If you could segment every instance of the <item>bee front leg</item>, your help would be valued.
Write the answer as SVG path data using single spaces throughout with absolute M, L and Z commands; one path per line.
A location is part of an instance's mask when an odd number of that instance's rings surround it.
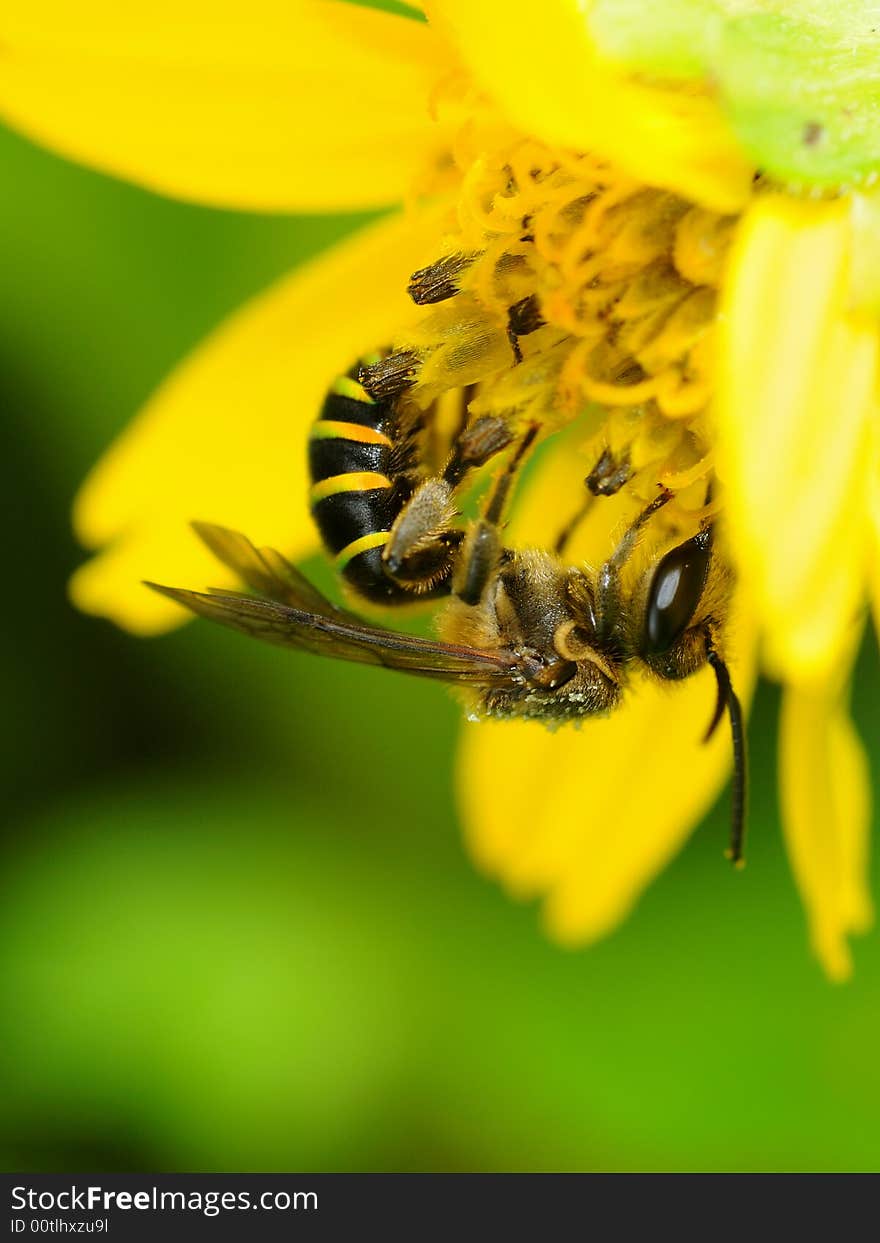
M 556 539 L 553 549 L 558 557 L 564 556 L 570 542 L 580 525 L 592 508 L 593 503 L 597 498 L 613 496 L 629 481 L 633 473 L 630 463 L 628 451 L 616 456 L 607 446 L 602 452 L 593 468 L 584 481 L 586 496 L 577 510 L 562 529 Z
M 623 569 L 636 547 L 643 528 L 653 515 L 672 499 L 673 493 L 665 487 L 640 513 L 625 532 L 612 555 L 600 568 L 596 584 L 596 611 L 597 637 L 601 643 L 614 645 L 620 638 L 621 620 L 624 613 L 620 577 Z

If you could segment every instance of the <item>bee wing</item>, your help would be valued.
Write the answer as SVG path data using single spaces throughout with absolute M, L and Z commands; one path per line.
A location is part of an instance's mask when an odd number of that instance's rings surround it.
M 236 574 L 259 595 L 273 601 L 309 612 L 348 620 L 356 624 L 357 619 L 354 615 L 333 605 L 293 566 L 276 550 L 268 547 L 258 548 L 243 534 L 227 528 L 203 522 L 192 522 L 194 531 L 221 562 Z
M 284 646 L 345 660 L 382 666 L 436 679 L 480 685 L 503 685 L 520 679 L 513 653 L 483 650 L 449 644 L 363 625 L 343 614 L 337 616 L 316 590 L 308 584 L 310 597 L 322 601 L 322 611 L 312 611 L 270 600 L 219 591 L 208 594 L 148 583 L 146 585 L 204 617 L 228 626 L 252 637 Z

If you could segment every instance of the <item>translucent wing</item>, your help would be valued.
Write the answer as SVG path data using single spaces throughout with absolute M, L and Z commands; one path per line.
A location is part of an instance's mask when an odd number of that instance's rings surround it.
M 352 615 L 336 608 L 274 550 L 256 549 L 245 537 L 222 528 L 198 524 L 197 531 L 216 554 L 252 586 L 271 598 L 257 598 L 236 592 L 215 591 L 202 593 L 150 583 L 145 584 L 199 615 L 265 641 L 339 659 L 381 666 L 443 680 L 481 685 L 504 685 L 523 680 L 515 654 L 454 645 L 364 625 Z
M 202 540 L 220 561 L 236 574 L 258 595 L 295 608 L 357 622 L 354 615 L 333 605 L 293 566 L 276 550 L 268 547 L 258 548 L 242 533 L 220 526 L 202 522 L 193 522 L 192 527 Z

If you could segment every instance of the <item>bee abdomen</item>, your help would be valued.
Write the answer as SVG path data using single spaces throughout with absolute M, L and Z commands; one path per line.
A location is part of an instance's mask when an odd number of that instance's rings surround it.
M 364 596 L 386 602 L 407 598 L 407 593 L 386 574 L 381 553 L 390 535 L 392 525 L 412 490 L 408 477 L 401 471 L 401 434 L 391 401 L 374 401 L 357 381 L 346 375 L 336 382 L 310 432 L 309 455 L 311 482 L 310 500 L 312 512 L 325 546 L 334 557 L 337 570 Z

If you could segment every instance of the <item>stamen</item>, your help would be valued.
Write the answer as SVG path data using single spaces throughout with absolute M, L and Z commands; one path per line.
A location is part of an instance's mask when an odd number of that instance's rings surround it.
M 418 372 L 419 360 L 413 352 L 403 350 L 388 355 L 373 363 L 360 367 L 358 378 L 363 387 L 372 398 L 379 401 L 394 397 L 415 384 Z
M 717 291 L 736 219 L 700 208 L 667 191 L 645 186 L 591 153 L 563 151 L 517 133 L 481 100 L 471 95 L 461 103 L 469 113 L 453 149 L 462 180 L 447 243 L 442 257 L 413 274 L 409 294 L 426 313 L 398 344 L 398 352 L 362 378 L 368 392 L 378 397 L 409 389 L 408 399 L 424 410 L 447 391 L 467 385 L 480 385 L 470 416 L 504 419 L 516 435 L 534 421 L 550 432 L 591 411 L 599 450 L 613 444 L 609 428 L 618 411 L 626 423 L 625 435 L 616 434 L 615 461 L 628 463 L 629 474 L 609 468 L 606 482 L 597 476 L 596 489 L 638 488 L 643 478 L 675 480 L 680 472 L 710 471 L 706 416 L 712 394 Z
M 415 304 L 426 305 L 442 302 L 454 296 L 460 289 L 458 279 L 478 256 L 474 254 L 455 253 L 442 258 L 435 263 L 413 273 L 407 291 Z

